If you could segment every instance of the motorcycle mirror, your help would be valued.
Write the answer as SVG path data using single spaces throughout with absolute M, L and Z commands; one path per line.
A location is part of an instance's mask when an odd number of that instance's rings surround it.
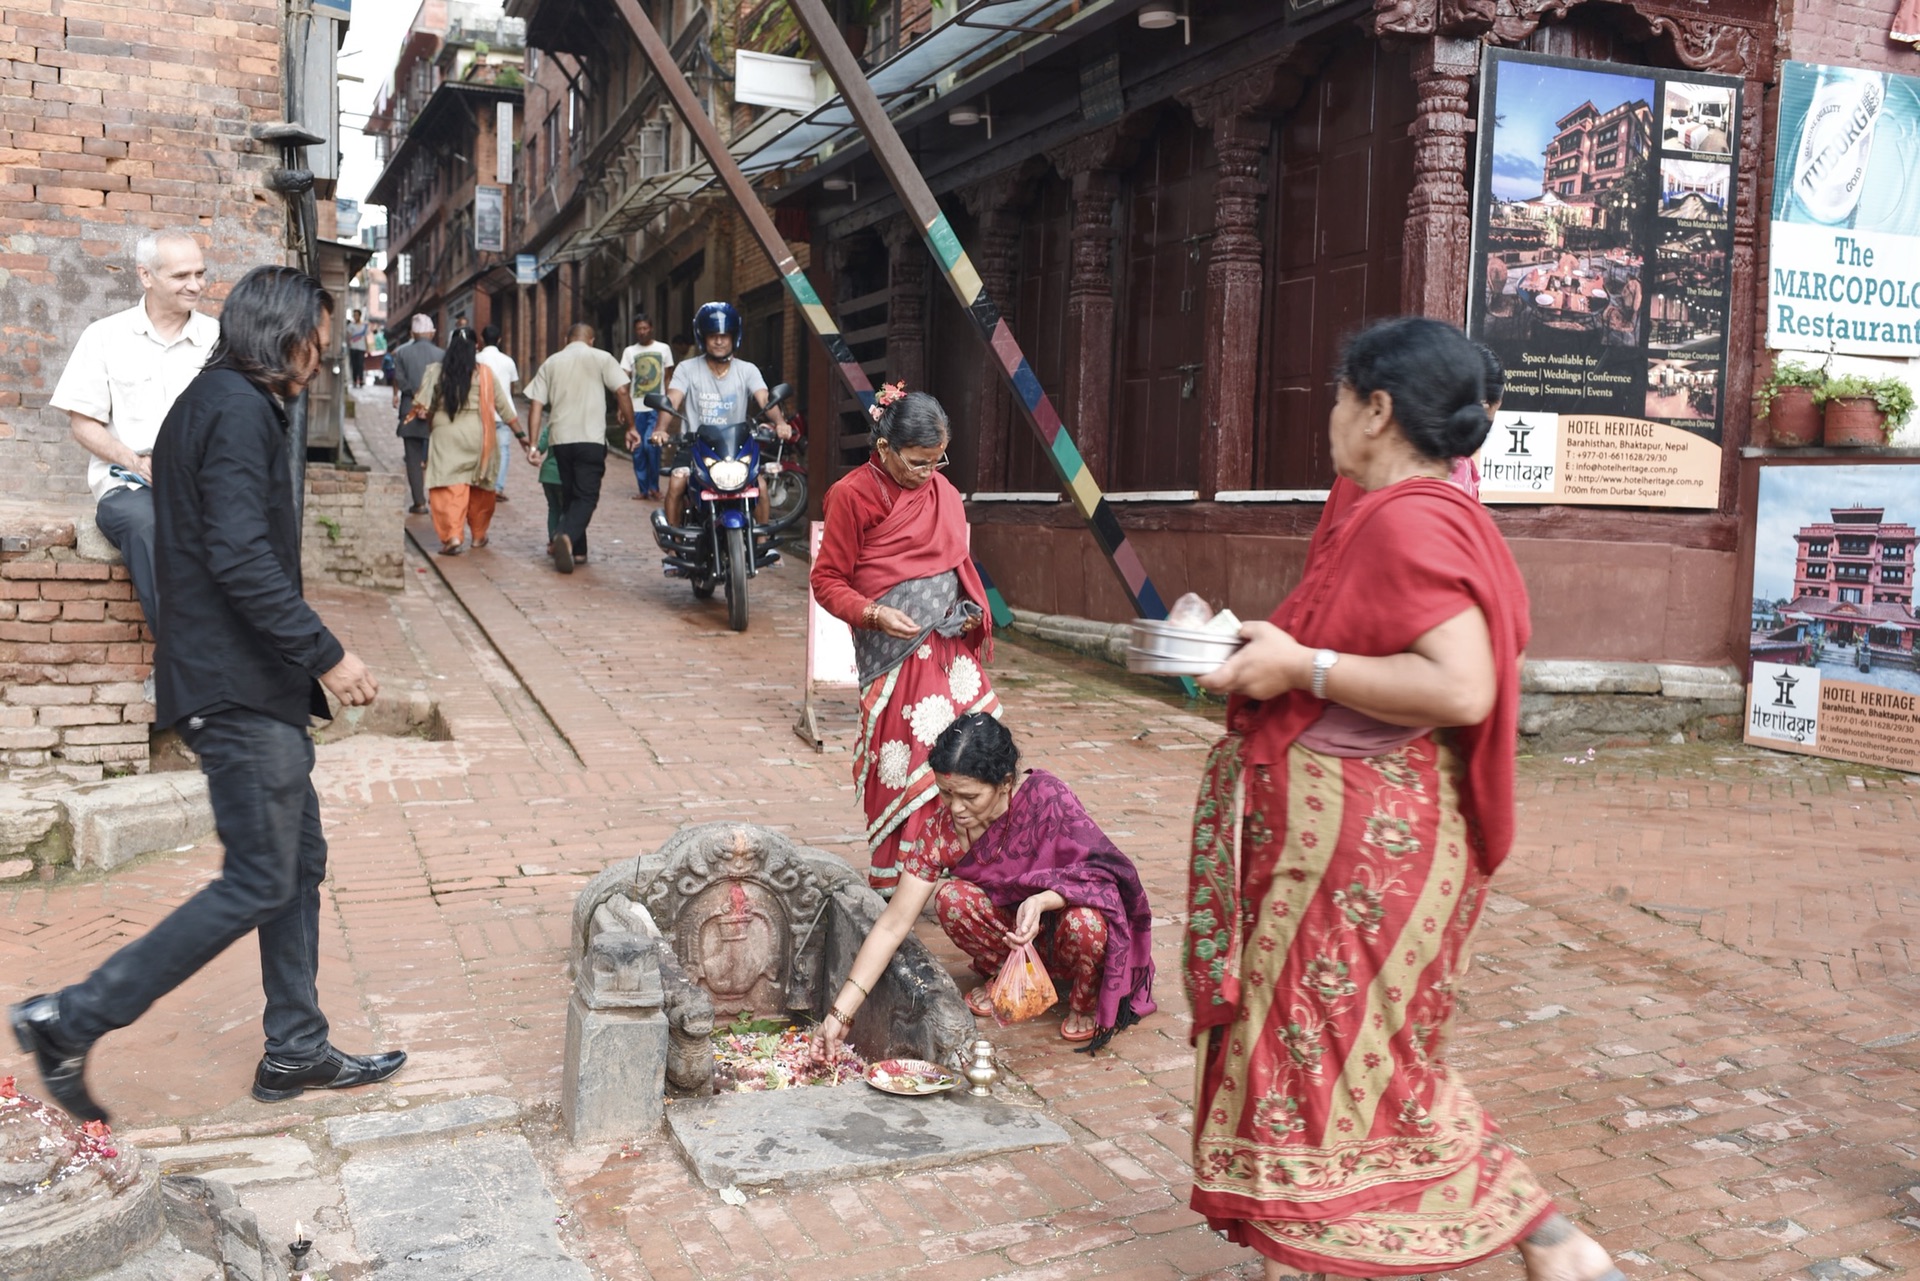
M 651 392 L 645 394 L 642 399 L 646 408 L 658 412 L 673 413 L 671 402 L 666 395 L 660 392 Z
M 793 389 L 789 383 L 777 383 L 770 389 L 768 402 L 769 406 L 780 404 L 793 394 Z

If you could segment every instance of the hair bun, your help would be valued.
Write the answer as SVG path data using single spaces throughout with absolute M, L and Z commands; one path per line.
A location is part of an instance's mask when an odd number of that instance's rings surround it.
M 1491 420 L 1484 406 L 1477 402 L 1470 402 L 1454 410 L 1447 420 L 1443 432 L 1447 457 L 1469 456 L 1477 452 L 1491 429 Z

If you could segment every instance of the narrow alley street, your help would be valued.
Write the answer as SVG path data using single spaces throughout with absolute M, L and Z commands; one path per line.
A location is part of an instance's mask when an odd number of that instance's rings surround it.
M 488 549 L 452 560 L 409 549 L 407 590 L 394 598 L 325 587 L 312 593 L 324 617 L 379 673 L 385 697 L 430 696 L 446 733 L 433 739 L 330 734 L 319 770 L 331 849 L 320 982 L 341 1046 L 408 1048 L 410 1065 L 386 1087 L 270 1108 L 245 1096 L 258 1045 L 257 963 L 238 947 L 95 1052 L 93 1078 L 128 1136 L 146 1146 L 288 1132 L 316 1149 L 311 1179 L 248 1203 L 307 1216 L 335 1279 L 374 1274 L 339 1207 L 320 1120 L 482 1092 L 513 1098 L 559 1202 L 553 1210 L 566 1249 L 601 1278 L 1161 1278 L 1258 1276 L 1250 1256 L 1213 1236 L 1185 1207 L 1191 1063 L 1177 961 L 1187 827 L 1197 772 L 1219 718 L 1160 686 L 1009 636 L 991 669 L 1028 761 L 1068 778 L 1109 833 L 1141 866 L 1154 907 L 1161 1010 L 1094 1060 L 1069 1054 L 1052 1019 L 996 1034 L 1011 1101 L 1045 1109 L 1074 1135 L 1074 1145 L 899 1178 L 863 1180 L 725 1203 L 693 1178 L 661 1132 L 615 1146 L 567 1147 L 557 1129 L 569 918 L 577 890 L 611 861 L 654 848 L 682 824 L 730 818 L 762 823 L 861 862 L 860 817 L 849 775 L 850 695 L 827 699 L 828 751 L 817 755 L 793 733 L 803 649 L 804 562 L 789 562 L 754 581 L 751 629 L 728 633 L 720 607 L 663 578 L 628 474 L 615 462 L 594 529 L 594 561 L 565 578 L 544 557 L 544 506 L 531 467 L 517 467 Z M 1525 759 L 1519 847 L 1496 883 L 1454 1038 L 1454 1061 L 1563 1205 L 1619 1255 L 1630 1279 L 1864 1278 L 1920 1266 L 1920 1020 L 1908 1009 L 1919 986 L 1920 899 L 1906 884 L 1920 790 L 1913 778 L 1728 746 L 1616 749 Z M 219 855 L 212 839 L 102 876 L 75 875 L 0 891 L 0 995 L 9 1001 L 75 977 L 210 878 Z M 354 448 L 375 467 L 398 466 L 384 389 L 359 393 Z M 930 927 L 921 936 L 956 973 L 959 955 Z M 1517 1263 L 1501 1259 L 1467 1275 L 1517 1277 Z

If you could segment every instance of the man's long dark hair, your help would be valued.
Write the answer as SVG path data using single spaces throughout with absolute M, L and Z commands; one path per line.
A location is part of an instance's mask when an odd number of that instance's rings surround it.
M 450 336 L 441 364 L 438 393 L 441 408 L 450 420 L 457 417 L 466 402 L 472 387 L 476 363 L 476 348 L 472 329 L 456 328 Z
M 315 278 L 289 266 L 261 266 L 246 273 L 235 285 L 222 305 L 219 337 L 208 358 L 208 367 L 235 370 L 266 391 L 283 397 L 298 389 L 300 357 L 310 351 L 317 331 L 328 322 L 335 309 L 334 297 Z

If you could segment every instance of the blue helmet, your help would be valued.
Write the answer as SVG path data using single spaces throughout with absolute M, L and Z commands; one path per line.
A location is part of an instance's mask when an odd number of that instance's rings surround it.
M 738 352 L 743 328 L 740 315 L 733 305 L 724 301 L 714 301 L 703 304 L 697 309 L 693 321 L 693 330 L 696 344 L 702 355 L 706 354 L 705 341 L 711 336 L 723 333 L 733 338 L 734 352 Z

